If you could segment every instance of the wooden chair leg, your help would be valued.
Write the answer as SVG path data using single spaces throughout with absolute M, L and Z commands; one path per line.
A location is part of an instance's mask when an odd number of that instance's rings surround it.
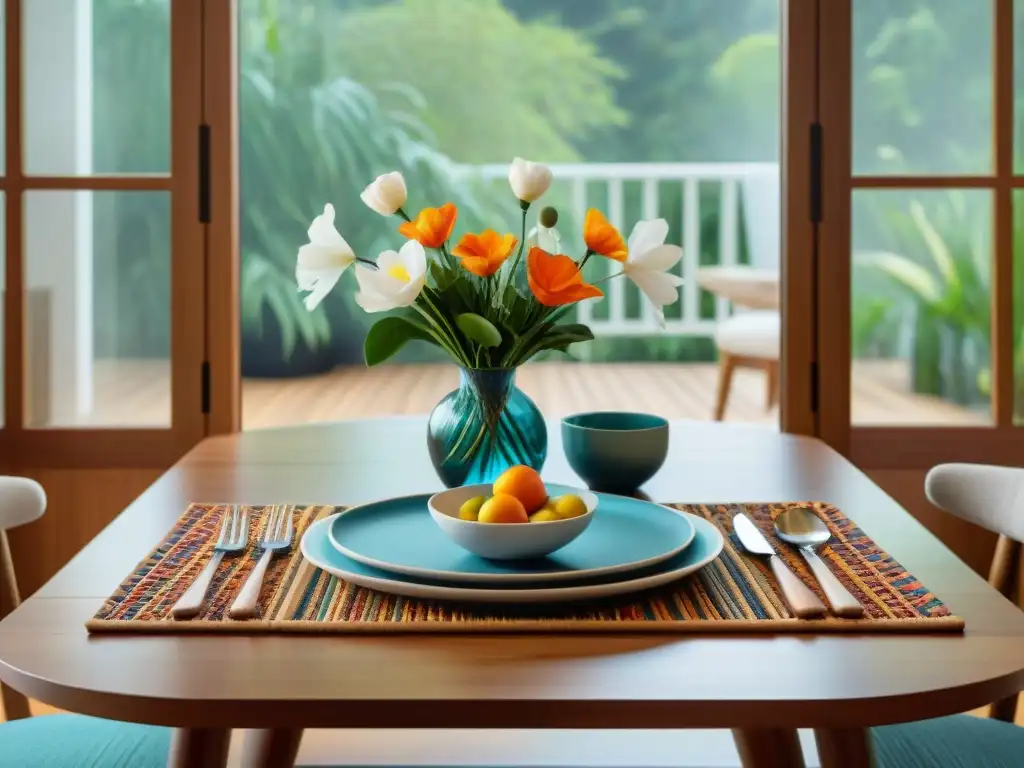
M 1001 535 L 998 539 L 988 579 L 990 585 L 1009 599 L 1017 601 L 1018 606 L 1024 607 L 1024 568 L 1021 559 L 1021 544 L 1008 537 Z M 1019 697 L 1015 695 L 995 702 L 991 706 L 989 714 L 991 718 L 1010 723 L 1015 723 Z
M 242 763 L 243 768 L 293 768 L 298 753 L 303 731 L 283 729 L 254 730 L 247 734 L 244 744 Z
M 6 530 L 0 530 L 0 619 L 4 618 L 7 614 L 20 604 L 20 596 L 14 570 L 14 565 Z
M 1001 535 L 997 542 L 988 578 L 988 582 L 991 586 L 1009 599 L 1013 599 L 1014 582 L 1018 569 L 1019 556 L 1021 547 L 1019 543 L 1008 537 Z
M 221 768 L 227 764 L 231 731 L 227 729 L 177 729 L 174 734 L 167 764 L 168 768 Z
M 740 758 L 742 768 L 799 768 L 803 768 L 805 764 L 796 729 L 733 729 L 732 733 Z
M 720 368 L 717 397 L 713 419 L 720 422 L 723 419 L 727 402 L 729 395 L 733 375 L 736 364 L 734 357 L 728 353 L 720 350 Z
M 0 529 L 0 620 L 20 604 L 20 596 L 14 572 L 13 561 L 6 531 Z M 28 699 L 20 693 L 0 681 L 0 698 L 2 702 L 5 719 L 9 721 L 31 717 Z
M 779 361 L 766 361 L 765 369 L 766 377 L 766 410 L 770 410 L 779 402 L 780 370 Z
M 873 768 L 875 764 L 870 737 L 867 730 L 851 728 L 849 729 L 815 729 L 814 734 L 820 762 L 822 768 Z

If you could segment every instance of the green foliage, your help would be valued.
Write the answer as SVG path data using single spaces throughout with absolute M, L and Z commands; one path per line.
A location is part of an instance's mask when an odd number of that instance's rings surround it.
M 611 83 L 624 75 L 623 69 L 599 55 L 595 44 L 576 31 L 544 21 L 523 23 L 498 0 L 398 0 L 339 14 L 335 22 L 327 14 L 322 22 L 329 41 L 325 44 L 329 76 L 349 77 L 381 93 L 384 107 L 404 109 L 401 93 L 391 86 L 401 82 L 403 91 L 414 91 L 426 107 L 425 118 L 440 150 L 459 162 L 508 162 L 515 156 L 542 158 L 548 162 L 579 160 L 574 143 L 610 126 L 626 126 L 628 115 L 616 106 Z
M 309 73 L 292 62 L 290 69 L 278 66 L 280 58 L 261 46 L 265 43 L 264 26 L 251 28 L 241 75 L 242 244 L 245 260 L 265 262 L 259 274 L 264 282 L 294 284 L 295 255 L 311 219 L 329 199 L 336 205 L 336 226 L 357 253 L 371 257 L 400 243 L 396 223 L 369 210 L 359 199 L 360 191 L 379 173 L 396 169 L 403 171 L 411 192 L 411 208 L 451 201 L 458 205 L 460 226 L 471 228 L 501 222 L 494 197 L 471 176 L 460 173 L 449 159 L 432 148 L 429 129 L 419 120 L 416 99 L 406 93 L 406 111 L 384 108 L 377 96 L 364 86 L 343 78 L 319 85 L 303 85 L 301 76 Z M 335 292 L 314 314 L 330 315 L 329 329 L 345 325 L 350 333 L 369 322 L 353 305 L 351 290 Z M 271 294 L 252 283 L 242 293 L 243 317 L 256 318 Z M 270 307 L 283 327 L 304 321 L 280 313 L 306 312 L 297 303 L 274 302 Z M 302 335 L 313 348 L 330 340 L 330 335 Z M 282 27 L 284 49 L 294 29 Z
M 294 278 L 275 268 L 272 260 L 260 254 L 245 252 L 242 257 L 240 281 L 240 291 L 245 300 L 241 302 L 241 325 L 247 334 L 262 340 L 264 332 L 264 307 L 268 310 L 280 327 L 282 351 L 284 359 L 291 358 L 300 339 L 308 349 L 315 350 L 331 340 L 331 327 L 324 312 L 307 312 L 302 299 L 296 290 Z
M 372 325 L 364 340 L 364 356 L 367 366 L 373 366 L 383 362 L 394 355 L 408 342 L 414 340 L 436 343 L 434 335 L 412 316 L 402 316 L 396 315 L 380 319 Z
M 778 145 L 764 140 L 778 123 L 778 102 L 740 135 L 728 122 L 734 118 L 732 105 L 719 96 L 718 89 L 709 72 L 729 45 L 748 34 L 779 33 L 779 0 L 612 0 L 563 1 L 555 3 L 550 0 L 504 0 L 505 5 L 526 21 L 542 20 L 584 32 L 604 57 L 622 69 L 626 76 L 614 82 L 614 103 L 631 117 L 626 125 L 611 125 L 574 145 L 584 159 L 594 161 L 712 161 L 775 160 Z M 734 140 L 738 134 L 742 139 L 738 145 Z
M 718 139 L 727 146 L 735 148 L 733 160 L 746 158 L 773 159 L 777 156 L 780 139 L 780 122 L 777 118 L 780 107 L 781 56 L 778 31 L 773 30 L 751 34 L 740 39 L 725 50 L 710 69 L 710 79 L 716 99 L 716 110 L 722 115 Z M 762 129 L 754 133 L 749 129 L 753 125 L 760 125 Z
M 859 173 L 888 172 L 987 172 L 990 167 L 991 69 L 992 5 L 932 0 L 906 0 L 897 4 L 887 0 L 863 0 L 854 7 L 853 47 L 854 167 Z
M 456 318 L 456 324 L 459 330 L 465 335 L 468 340 L 488 349 L 498 347 L 502 341 L 502 336 L 499 330 L 486 318 L 478 314 L 470 312 L 459 314 Z
M 881 273 L 911 301 L 915 331 L 914 362 L 915 390 L 942 395 L 968 405 L 979 400 L 978 373 L 987 362 L 989 351 L 990 305 L 989 272 L 990 246 L 984 214 L 962 190 L 928 196 L 928 205 L 918 199 L 911 199 L 905 207 L 893 205 L 893 197 L 880 202 L 874 210 L 881 219 L 880 228 L 887 233 L 894 246 L 892 251 L 868 251 L 855 254 L 855 267 Z

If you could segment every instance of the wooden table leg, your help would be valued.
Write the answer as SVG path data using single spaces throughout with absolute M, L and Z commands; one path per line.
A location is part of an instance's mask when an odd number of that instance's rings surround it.
M 175 731 L 168 760 L 168 768 L 222 768 L 227 765 L 230 737 L 230 729 L 199 729 L 188 728 Z
M 805 764 L 796 729 L 733 729 L 733 735 L 743 768 L 804 768 Z
M 873 757 L 873 751 L 868 730 L 855 728 L 848 729 L 815 729 L 814 732 L 821 768 L 872 768 L 875 764 Z
M 248 732 L 244 741 L 242 764 L 243 768 L 293 768 L 295 763 L 302 735 L 302 730 L 276 729 L 263 729 Z

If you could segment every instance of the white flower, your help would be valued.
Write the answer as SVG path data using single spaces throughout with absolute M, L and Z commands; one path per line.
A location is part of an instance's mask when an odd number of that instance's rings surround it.
M 547 166 L 537 163 L 527 161 L 517 157 L 512 162 L 509 173 L 509 181 L 512 189 L 517 198 L 530 204 L 540 198 L 550 186 L 552 179 L 552 172 Z
M 308 230 L 309 243 L 301 247 L 298 253 L 296 271 L 296 278 L 299 290 L 312 292 L 305 298 L 306 309 L 312 311 L 318 305 L 338 281 L 343 273 L 357 258 L 351 248 L 334 227 L 335 210 L 332 204 L 325 204 L 324 213 L 314 219 Z
M 385 251 L 378 257 L 376 270 L 358 264 L 355 271 L 360 290 L 355 296 L 355 300 L 366 312 L 375 313 L 412 305 L 424 287 L 426 272 L 426 256 L 423 246 L 415 240 L 408 240 L 399 252 Z
M 678 288 L 683 282 L 683 278 L 668 272 L 681 258 L 682 250 L 679 246 L 663 244 L 668 232 L 668 224 L 664 218 L 637 222 L 629 238 L 627 260 L 623 265 L 623 273 L 637 285 L 654 306 L 659 327 L 665 328 L 663 306 L 674 303 L 679 297 Z
M 374 182 L 365 188 L 360 197 L 367 206 L 381 215 L 389 216 L 394 214 L 403 207 L 407 199 L 407 189 L 402 173 L 395 171 L 377 177 Z

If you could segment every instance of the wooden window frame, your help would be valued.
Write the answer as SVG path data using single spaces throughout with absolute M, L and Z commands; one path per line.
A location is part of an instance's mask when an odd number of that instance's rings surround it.
M 878 176 L 852 174 L 852 0 L 830 0 L 821 7 L 820 104 L 825 140 L 823 158 L 823 206 L 825 213 L 819 232 L 818 292 L 818 358 L 821 362 L 819 435 L 860 466 L 875 469 L 923 469 L 948 460 L 1024 464 L 1024 430 L 1013 424 L 1014 394 L 1013 345 L 1013 192 L 1024 187 L 1024 174 L 1015 176 L 1013 164 L 1014 37 L 1012 0 L 992 0 L 992 68 L 993 84 L 992 137 L 993 167 L 991 174 Z M 991 347 L 992 383 L 992 425 L 975 427 L 861 426 L 851 424 L 850 398 L 851 386 L 851 203 L 855 189 L 981 189 L 992 193 Z
M 5 0 L 5 165 L 0 184 L 5 206 L 6 286 L 4 309 L 4 423 L 0 433 L 0 458 L 11 468 L 163 467 L 172 463 L 207 433 L 206 417 L 202 412 L 202 368 L 206 355 L 206 311 L 194 311 L 197 305 L 205 309 L 207 227 L 199 219 L 199 127 L 203 120 L 203 0 L 175 0 L 170 4 L 171 106 L 171 173 L 82 176 L 26 176 L 23 163 L 23 116 L 22 7 L 27 0 Z M 25 331 L 24 194 L 38 190 L 166 191 L 170 193 L 171 239 L 171 425 L 167 428 L 25 428 L 24 417 L 28 388 Z

